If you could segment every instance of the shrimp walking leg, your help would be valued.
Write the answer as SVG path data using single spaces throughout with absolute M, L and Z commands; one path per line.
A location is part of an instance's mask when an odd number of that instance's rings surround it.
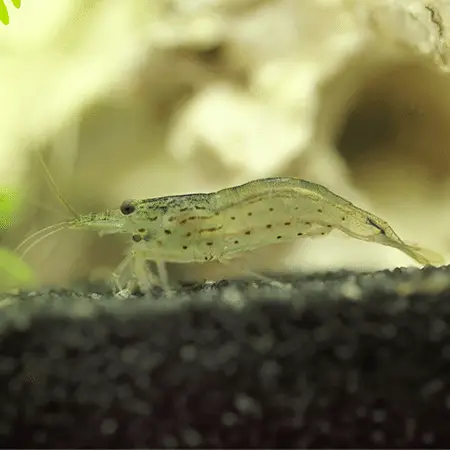
M 147 262 L 143 253 L 138 250 L 130 253 L 119 265 L 113 273 L 113 281 L 117 290 L 116 295 L 120 297 L 128 297 L 137 290 L 143 293 L 150 291 L 151 287 L 156 285 L 160 285 L 160 281 L 158 279 L 151 271 L 148 266 Z M 131 278 L 127 281 L 125 287 L 120 281 L 126 268 L 132 265 L 132 273 Z
M 164 261 L 156 261 L 156 265 L 159 277 L 160 282 L 166 294 L 166 295 L 171 296 L 172 294 L 172 290 L 170 286 L 168 274 L 166 265 Z

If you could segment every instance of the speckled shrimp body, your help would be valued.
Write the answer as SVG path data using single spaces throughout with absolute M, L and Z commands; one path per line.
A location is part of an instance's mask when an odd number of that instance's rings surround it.
M 157 263 L 163 283 L 167 285 L 167 277 L 163 269 L 165 262 L 183 263 L 213 261 L 226 263 L 241 254 L 275 243 L 288 242 L 304 237 L 324 236 L 336 229 L 354 238 L 397 248 L 422 265 L 443 264 L 442 258 L 433 252 L 404 243 L 386 222 L 317 184 L 294 178 L 284 177 L 261 179 L 215 192 L 172 196 L 140 200 L 125 200 L 119 209 L 96 214 L 79 215 L 65 227 L 97 230 L 101 234 L 123 233 L 131 236 L 131 250 L 136 281 L 141 289 L 147 290 L 155 280 L 145 270 L 146 261 L 153 261 Z

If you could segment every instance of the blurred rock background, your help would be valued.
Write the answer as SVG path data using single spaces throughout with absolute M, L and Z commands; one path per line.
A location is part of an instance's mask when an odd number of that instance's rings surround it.
M 16 222 L 2 237 L 2 245 L 14 248 L 27 234 L 68 217 L 68 211 L 58 202 L 34 153 L 41 151 L 62 193 L 80 213 L 119 207 L 122 199 L 210 191 L 262 177 L 289 175 L 316 181 L 387 220 L 403 238 L 448 254 L 450 241 L 450 80 L 449 75 L 450 3 L 442 0 L 25 0 L 19 10 L 10 9 L 10 25 L 0 27 L 0 179 L 3 186 L 19 186 L 25 197 Z M 334 233 L 328 238 L 301 241 L 291 246 L 272 246 L 247 258 L 253 268 L 280 271 L 350 268 L 375 269 L 415 264 L 397 250 L 361 242 Z M 39 244 L 26 257 L 43 282 L 65 284 L 78 277 L 105 277 L 122 259 L 128 243 L 122 237 L 99 237 L 91 232 L 64 231 Z M 170 267 L 176 278 L 221 277 L 231 270 L 211 265 Z

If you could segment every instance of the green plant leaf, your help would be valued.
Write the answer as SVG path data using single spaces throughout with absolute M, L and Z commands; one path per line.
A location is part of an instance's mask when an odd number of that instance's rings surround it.
M 9 15 L 8 10 L 5 4 L 4 0 L 0 0 L 0 20 L 4 25 L 8 25 L 10 21 L 9 19 Z M 21 0 L 11 0 L 12 4 L 18 9 L 20 8 L 21 4 Z
M 0 291 L 5 291 L 14 288 L 31 286 L 36 283 L 35 275 L 29 266 L 24 262 L 13 252 L 5 248 L 0 248 Z
M 0 291 L 4 291 L 16 287 L 25 287 L 35 283 L 35 278 L 31 269 L 14 253 L 5 248 L 0 247 Z M 17 216 L 17 212 L 21 202 L 21 196 L 18 190 L 10 187 L 0 187 L 0 232 L 10 227 Z
M 12 188 L 6 187 L 2 187 L 0 190 L 0 231 L 8 228 L 17 216 L 16 215 L 21 202 L 21 196 L 18 190 Z
M 4 0 L 0 0 L 0 20 L 4 25 L 8 25 L 9 23 L 9 16 L 8 11 L 4 2 Z

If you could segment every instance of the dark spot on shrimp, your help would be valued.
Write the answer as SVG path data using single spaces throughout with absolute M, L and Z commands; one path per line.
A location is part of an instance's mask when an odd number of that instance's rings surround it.
M 291 222 L 285 222 L 284 225 L 287 226 L 291 225 Z
M 276 237 L 278 238 L 276 239 L 281 239 L 283 237 L 280 235 Z
M 184 236 L 189 237 L 193 234 L 191 232 L 187 232 L 189 233 L 185 233 L 187 234 Z
M 213 216 L 191 216 L 184 220 L 190 221 L 193 220 L 202 220 L 209 219 Z
M 385 235 L 385 231 L 381 226 L 377 224 L 369 217 L 367 217 L 366 220 L 367 223 L 372 226 L 379 230 L 381 235 Z
M 181 247 L 184 249 L 182 250 L 187 250 L 188 248 L 189 247 L 185 245 Z
M 250 235 L 251 233 L 251 231 L 246 231 L 245 233 L 246 235 Z
M 132 240 L 135 242 L 140 242 L 142 240 L 142 236 L 139 234 L 136 234 L 132 235 Z
M 200 234 L 208 232 L 213 232 L 218 231 L 222 229 L 222 226 L 218 226 L 220 227 L 214 227 L 210 228 L 200 229 L 199 232 Z
M 267 224 L 266 227 L 268 229 L 272 228 L 272 224 Z
M 165 234 L 170 235 L 173 233 L 169 230 L 165 229 L 164 232 Z
M 213 242 L 207 242 L 206 245 L 208 246 L 212 246 L 213 244 Z

